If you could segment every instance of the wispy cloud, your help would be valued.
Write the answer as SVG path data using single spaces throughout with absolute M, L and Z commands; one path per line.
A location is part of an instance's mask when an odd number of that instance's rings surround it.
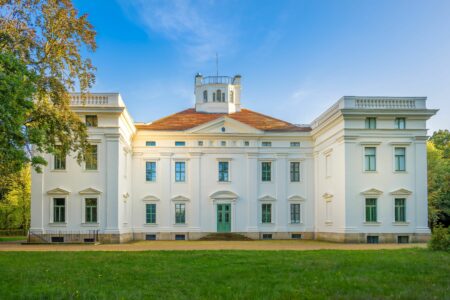
M 214 1 L 168 0 L 118 0 L 118 2 L 131 19 L 135 19 L 142 25 L 149 35 L 159 34 L 175 42 L 177 47 L 184 53 L 186 53 L 197 62 L 204 62 L 213 58 L 216 52 L 223 53 L 229 49 L 233 41 L 232 33 L 233 29 L 230 22 L 226 22 L 227 18 L 222 14 L 223 10 L 219 9 Z

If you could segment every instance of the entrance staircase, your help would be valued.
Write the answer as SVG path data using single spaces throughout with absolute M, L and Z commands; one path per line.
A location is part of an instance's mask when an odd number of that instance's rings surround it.
M 207 241 L 250 241 L 253 240 L 243 235 L 235 233 L 231 233 L 227 232 L 229 233 L 212 233 L 200 238 L 200 240 Z

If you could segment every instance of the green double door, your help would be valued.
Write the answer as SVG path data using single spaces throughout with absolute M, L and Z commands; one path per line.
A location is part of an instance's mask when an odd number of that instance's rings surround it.
M 231 230 L 231 205 L 229 204 L 217 204 L 217 232 L 230 232 Z

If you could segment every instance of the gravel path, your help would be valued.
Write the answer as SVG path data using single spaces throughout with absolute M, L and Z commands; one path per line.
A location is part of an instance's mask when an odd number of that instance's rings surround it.
M 300 250 L 321 250 L 325 249 L 344 250 L 370 250 L 391 249 L 412 248 L 416 247 L 425 248 L 427 244 L 346 244 L 304 240 L 300 241 L 286 240 L 274 240 L 272 241 L 141 241 L 124 244 L 112 244 L 90 245 L 77 244 L 47 245 L 24 245 L 15 243 L 0 243 L 0 251 L 140 251 L 163 250 Z

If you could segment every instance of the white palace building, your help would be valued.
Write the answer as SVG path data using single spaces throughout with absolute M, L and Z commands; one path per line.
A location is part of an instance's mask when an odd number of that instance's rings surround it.
M 364 243 L 392 242 L 396 243 L 421 242 L 428 240 L 427 198 L 426 121 L 438 111 L 426 108 L 426 97 L 368 97 L 344 96 L 308 125 L 295 125 L 241 107 L 241 77 L 204 76 L 197 74 L 195 80 L 196 106 L 149 123 L 134 123 L 120 95 L 115 93 L 93 93 L 83 100 L 79 94 L 72 94 L 71 107 L 88 125 L 90 147 L 86 161 L 80 165 L 71 156 L 63 157 L 45 156 L 49 163 L 40 174 L 32 173 L 31 241 L 68 242 L 93 242 L 117 243 L 133 240 L 194 240 L 229 232 L 253 239 L 310 239 Z

